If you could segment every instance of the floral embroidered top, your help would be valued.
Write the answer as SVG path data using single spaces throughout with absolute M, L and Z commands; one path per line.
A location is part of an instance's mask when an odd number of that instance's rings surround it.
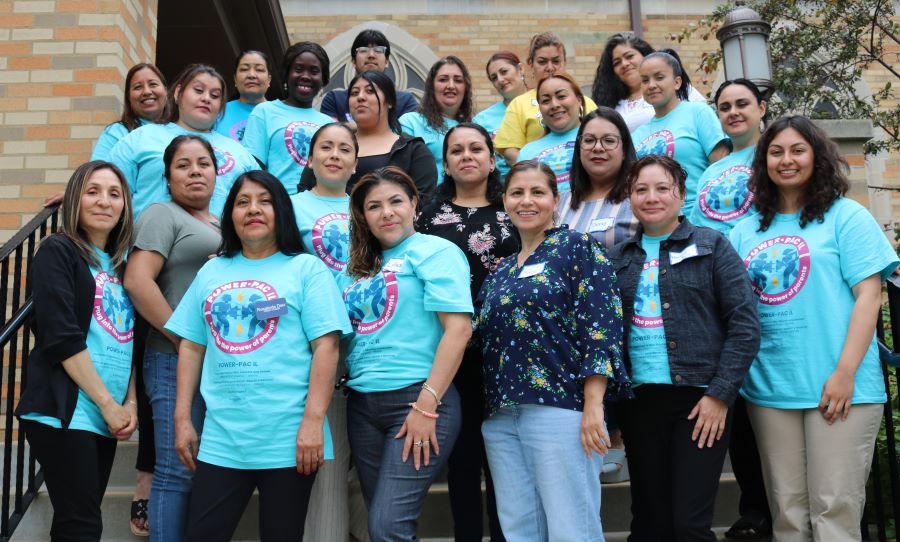
M 480 310 L 476 309 L 475 325 L 482 341 L 488 416 L 502 407 L 523 404 L 537 404 L 582 411 L 584 406 L 583 380 L 592 375 L 608 376 L 607 399 L 631 397 L 631 386 L 623 362 L 623 334 L 622 307 L 616 286 L 615 272 L 602 247 L 587 234 L 571 231 L 564 226 L 547 230 L 547 237 L 519 268 L 515 255 L 504 258 L 485 282 L 479 295 Z
M 470 269 L 472 299 L 475 300 L 483 282 L 490 272 L 494 271 L 502 258 L 518 251 L 519 246 L 518 235 L 500 203 L 476 208 L 458 206 L 448 200 L 433 203 L 425 208 L 417 219 L 417 231 L 441 237 L 454 243 L 465 253 Z

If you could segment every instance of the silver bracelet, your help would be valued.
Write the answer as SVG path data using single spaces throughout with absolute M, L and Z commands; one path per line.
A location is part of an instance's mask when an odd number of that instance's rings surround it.
M 432 394 L 437 403 L 438 408 L 442 405 L 442 401 L 438 398 L 437 392 L 429 385 L 428 386 L 427 382 L 423 382 L 422 387 L 422 389 Z

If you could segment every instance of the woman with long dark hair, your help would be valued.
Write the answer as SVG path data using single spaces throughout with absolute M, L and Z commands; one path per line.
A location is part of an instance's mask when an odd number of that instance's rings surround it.
M 772 529 L 776 540 L 861 540 L 860 524 L 872 454 L 887 397 L 874 334 L 881 303 L 881 284 L 900 264 L 896 253 L 867 209 L 846 196 L 849 187 L 847 162 L 821 128 L 805 117 L 794 116 L 777 120 L 768 127 L 756 147 L 749 187 L 756 197 L 757 214 L 735 225 L 729 238 L 744 261 L 757 299 L 762 333 L 761 345 L 742 389 L 759 448 L 765 484 L 773 518 Z

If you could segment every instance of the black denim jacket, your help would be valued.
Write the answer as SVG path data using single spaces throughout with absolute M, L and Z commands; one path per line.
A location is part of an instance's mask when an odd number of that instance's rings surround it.
M 736 252 L 723 235 L 712 229 L 694 226 L 684 217 L 669 238 L 660 244 L 658 281 L 671 378 L 675 386 L 708 386 L 707 394 L 732 405 L 760 344 L 760 327 L 757 312 L 758 299 L 753 293 L 745 266 Z M 616 269 L 618 285 L 621 291 L 625 326 L 625 343 L 627 347 L 634 307 L 635 294 L 646 255 L 640 244 L 644 229 L 640 228 L 635 236 L 615 246 L 609 253 Z M 678 260 L 677 253 L 693 254 L 692 246 L 696 246 L 696 254 Z M 626 347 L 626 365 L 631 371 L 631 362 Z M 670 253 L 676 253 L 676 264 L 671 263 Z

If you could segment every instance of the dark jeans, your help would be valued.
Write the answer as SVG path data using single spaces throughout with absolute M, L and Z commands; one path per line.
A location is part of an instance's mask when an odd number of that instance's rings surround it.
M 50 500 L 53 507 L 53 516 L 49 538 L 54 542 L 95 542 L 101 539 L 103 527 L 100 506 L 111 472 L 117 441 L 85 430 L 56 429 L 35 421 L 21 420 L 20 425 L 43 471 Z
M 198 461 L 194 476 L 188 516 L 187 540 L 194 542 L 225 542 L 230 541 L 254 490 L 259 489 L 259 537 L 262 542 L 302 541 L 305 521 L 315 475 L 305 475 L 298 473 L 295 467 L 253 470 L 236 469 L 217 466 Z
M 717 541 L 711 529 L 715 499 L 731 432 L 732 408 L 728 413 L 723 437 L 710 448 L 698 448 L 697 443 L 691 439 L 696 420 L 688 420 L 687 416 L 704 394 L 705 389 L 697 387 L 678 387 L 670 385 L 643 385 L 635 388 L 635 399 L 620 403 L 620 420 L 626 447 L 631 480 L 632 504 L 632 516 L 630 542 L 651 542 L 671 541 L 684 542 Z
M 460 398 L 452 384 L 443 397 L 436 426 L 436 433 L 441 452 L 437 457 L 432 452 L 429 466 L 422 465 L 415 471 L 412 456 L 405 463 L 400 459 L 405 439 L 394 439 L 410 411 L 409 403 L 415 401 L 421 391 L 421 383 L 395 391 L 368 393 L 351 391 L 348 404 L 348 429 L 351 451 L 368 509 L 368 528 L 372 542 L 416 540 L 416 528 L 428 490 L 442 469 L 451 453 L 460 430 L 461 420 Z
M 136 313 L 133 347 L 133 369 L 135 373 L 137 391 L 138 435 L 138 450 L 135 467 L 137 471 L 153 474 L 156 461 L 155 448 L 155 439 L 153 421 L 153 414 L 149 398 L 145 389 L 145 381 L 143 373 L 143 362 L 146 342 L 151 326 L 144 318 Z
M 448 460 L 448 486 L 450 503 L 454 524 L 455 542 L 481 542 L 483 538 L 483 517 L 481 481 L 483 471 L 486 487 L 486 508 L 491 542 L 505 542 L 498 518 L 493 483 L 488 466 L 481 429 L 481 424 L 484 418 L 485 402 L 482 371 L 483 357 L 478 348 L 466 349 L 460 368 L 454 380 L 461 402 L 462 426 L 453 450 Z
M 745 400 L 740 395 L 736 400 L 733 408 L 734 414 L 729 452 L 733 471 L 741 492 L 739 504 L 739 512 L 741 516 L 756 513 L 766 518 L 771 525 L 771 516 L 766 495 L 761 466 L 760 457 L 753 429 L 748 416 Z

